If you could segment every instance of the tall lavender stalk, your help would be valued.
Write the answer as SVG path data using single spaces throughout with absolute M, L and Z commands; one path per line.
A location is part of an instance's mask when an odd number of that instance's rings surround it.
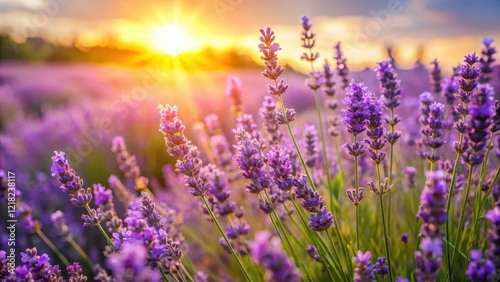
M 442 88 L 441 84 L 442 80 L 442 71 L 439 65 L 439 63 L 437 59 L 435 59 L 430 63 L 434 66 L 430 72 L 430 80 L 433 90 L 432 88 L 433 93 L 437 94 L 438 95 L 442 93 Z
M 307 16 L 302 16 L 302 28 L 303 26 L 302 37 L 303 46 L 308 52 L 303 52 L 301 59 L 310 62 L 311 69 L 309 78 L 306 84 L 314 93 L 316 110 L 317 114 L 319 131 L 319 137 L 321 141 L 323 156 L 324 172 L 326 175 L 326 179 L 327 189 L 329 193 L 330 204 L 333 208 L 333 195 L 329 163 L 326 148 L 326 142 L 324 134 L 323 122 L 321 112 L 321 105 L 318 90 L 325 82 L 323 75 L 320 71 L 316 71 L 314 67 L 314 62 L 319 56 L 318 52 L 314 53 L 313 48 L 316 42 L 315 35 L 311 30 L 311 25 Z
M 262 29 L 260 31 L 262 35 L 259 39 L 262 43 L 258 45 L 260 51 L 262 54 L 260 58 L 263 60 L 266 68 L 262 73 L 263 76 L 273 81 L 273 84 L 268 84 L 268 94 L 274 96 L 278 96 L 282 112 L 276 115 L 276 121 L 280 124 L 286 124 L 288 131 L 310 184 L 314 191 L 316 189 L 314 182 L 308 170 L 303 156 L 301 152 L 294 134 L 291 127 L 290 122 L 295 119 L 295 110 L 285 107 L 282 96 L 288 88 L 288 86 L 283 78 L 278 81 L 279 78 L 284 71 L 285 70 L 278 62 L 277 52 L 281 49 L 279 44 L 274 42 L 275 38 L 274 32 L 270 28 L 266 28 L 266 30 Z
M 392 272 L 390 268 L 391 260 L 390 256 L 389 243 L 385 214 L 383 195 L 390 191 L 390 187 L 388 184 L 387 177 L 384 184 L 382 184 L 381 177 L 380 164 L 385 160 L 386 154 L 385 152 L 381 151 L 384 147 L 387 141 L 383 139 L 383 136 L 385 131 L 382 125 L 382 117 L 383 97 L 378 99 L 374 98 L 369 99 L 368 109 L 369 116 L 366 122 L 367 133 L 368 139 L 365 139 L 365 143 L 369 144 L 369 153 L 371 160 L 376 164 L 377 184 L 376 186 L 373 182 L 369 182 L 368 185 L 373 193 L 379 196 L 380 205 L 385 247 L 386 254 L 388 261 L 388 269 L 391 282 L 392 280 Z
M 363 143 L 357 140 L 357 136 L 366 129 L 366 121 L 369 119 L 370 113 L 368 112 L 369 100 L 373 98 L 373 94 L 365 87 L 363 83 L 358 83 L 352 82 L 346 89 L 346 96 L 342 102 L 348 106 L 342 113 L 342 122 L 346 124 L 347 130 L 353 137 L 353 144 L 346 143 L 343 147 L 347 150 L 347 152 L 354 157 L 354 165 L 355 177 L 354 188 L 347 189 L 347 196 L 355 206 L 356 220 L 356 236 L 357 248 L 359 251 L 359 216 L 358 207 L 364 195 L 364 188 L 359 186 L 358 163 L 358 158 L 364 151 Z
M 339 41 L 334 47 L 336 53 L 335 54 L 334 58 L 336 62 L 336 71 L 341 80 L 341 87 L 342 89 L 346 89 L 348 87 L 349 83 L 349 69 L 347 64 L 347 60 L 343 55 L 341 48 L 341 44 Z
M 81 216 L 81 217 L 84 222 L 84 226 L 96 226 L 107 241 L 112 249 L 116 252 L 116 248 L 108 235 L 104 230 L 100 224 L 103 217 L 103 215 L 100 209 L 93 209 L 89 206 L 92 199 L 92 193 L 90 188 L 84 189 L 83 186 L 83 181 L 80 177 L 76 175 L 74 170 L 69 166 L 68 162 L 64 156 L 65 152 L 56 152 L 52 159 L 53 162 L 51 167 L 52 175 L 57 178 L 61 184 L 60 189 L 71 197 L 70 202 L 77 207 L 84 207 L 88 213 Z
M 401 136 L 400 132 L 395 130 L 395 126 L 402 120 L 393 112 L 400 104 L 400 98 L 402 91 L 398 77 L 392 65 L 392 59 L 387 59 L 378 63 L 375 69 L 377 73 L 377 79 L 379 80 L 380 92 L 386 98 L 385 106 L 389 111 L 389 117 L 386 118 L 386 122 L 390 127 L 390 132 L 387 132 L 385 136 L 390 145 L 388 176 L 388 184 L 392 186 L 394 155 L 394 145 Z M 389 192 L 388 214 L 388 218 L 391 219 L 392 195 L 392 191 Z
M 210 183 L 205 182 L 200 173 L 202 162 L 199 156 L 200 154 L 197 148 L 191 144 L 184 135 L 185 127 L 182 122 L 178 117 L 178 109 L 176 106 L 172 107 L 169 105 L 163 106 L 158 106 L 161 118 L 160 131 L 165 135 L 165 141 L 169 155 L 177 159 L 176 166 L 176 171 L 185 176 L 185 184 L 191 194 L 201 199 L 210 215 L 218 230 L 223 237 L 230 251 L 235 258 L 238 265 L 248 281 L 252 281 L 243 264 L 231 245 L 229 239 L 224 231 L 206 199 L 205 194 L 212 189 Z
M 465 135 L 467 131 L 467 117 L 469 114 L 468 106 L 472 99 L 472 93 L 477 86 L 480 72 L 478 68 L 473 65 L 478 62 L 478 58 L 475 53 L 470 55 L 465 56 L 464 63 L 460 68 L 459 90 L 455 97 L 461 102 L 455 107 L 455 111 L 459 113 L 463 118 L 454 123 L 454 128 L 459 134 L 459 140 L 453 143 L 453 148 L 457 156 L 454 164 L 452 176 L 449 186 L 450 188 L 450 195 L 454 192 L 451 190 L 455 187 L 455 183 L 460 160 L 469 147 L 468 142 L 465 141 Z M 472 174 L 472 166 L 469 171 L 469 174 L 466 191 L 464 195 L 464 203 L 462 209 L 461 217 L 455 238 L 458 240 L 458 235 L 460 231 L 464 213 L 467 202 Z M 453 263 L 454 257 L 459 248 L 456 246 L 458 242 L 454 241 L 455 247 L 452 256 L 450 256 L 449 246 L 447 244 L 447 256 L 449 272 L 451 275 L 453 268 Z M 449 224 L 447 221 L 446 228 L 446 239 L 450 243 Z M 448 197 L 447 209 L 447 213 L 449 213 L 451 204 L 451 197 Z
M 496 59 L 493 57 L 496 52 L 496 48 L 493 45 L 494 39 L 492 38 L 484 38 L 482 42 L 484 46 L 483 50 L 482 51 L 482 55 L 479 61 L 480 65 L 481 73 L 479 78 L 479 82 L 484 84 L 485 83 L 489 83 L 491 79 L 491 75 L 493 71 L 492 66 Z

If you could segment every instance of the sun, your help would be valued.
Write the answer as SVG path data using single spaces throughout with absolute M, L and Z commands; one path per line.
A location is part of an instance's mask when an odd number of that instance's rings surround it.
M 152 35 L 152 45 L 156 50 L 169 55 L 176 56 L 182 53 L 188 52 L 196 49 L 197 45 L 195 38 L 191 36 L 188 30 L 184 27 L 180 25 L 176 24 L 169 24 L 154 28 Z

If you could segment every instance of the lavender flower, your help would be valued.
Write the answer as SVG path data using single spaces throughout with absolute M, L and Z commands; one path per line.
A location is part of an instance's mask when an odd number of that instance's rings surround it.
M 210 188 L 210 184 L 202 180 L 200 176 L 200 169 L 202 165 L 202 161 L 199 157 L 200 154 L 197 148 L 190 143 L 183 134 L 185 127 L 182 122 L 178 117 L 178 110 L 176 106 L 172 107 L 170 105 L 162 106 L 157 106 L 160 111 L 161 119 L 160 130 L 164 135 L 168 153 L 173 157 L 177 159 L 176 166 L 176 171 L 185 175 L 185 184 L 188 188 L 189 193 L 198 197 L 204 196 Z
M 121 171 L 123 172 L 126 179 L 135 183 L 136 179 L 141 176 L 141 172 L 139 167 L 136 161 L 136 157 L 129 152 L 126 146 L 124 138 L 121 136 L 116 136 L 113 138 L 111 151 L 116 154 L 116 160 L 118 164 Z
M 478 62 L 478 58 L 474 52 L 473 54 L 467 55 L 464 60 L 465 64 L 461 64 L 459 75 L 460 75 L 459 82 L 459 90 L 455 97 L 460 100 L 463 104 L 457 106 L 455 110 L 463 115 L 467 115 L 467 111 L 466 107 L 469 103 L 471 98 L 470 96 L 472 92 L 476 87 L 478 83 L 478 77 L 481 71 L 473 65 Z
M 395 144 L 401 136 L 400 132 L 394 130 L 394 126 L 398 124 L 401 120 L 398 116 L 393 113 L 394 109 L 400 105 L 400 98 L 402 91 L 400 85 L 400 81 L 396 73 L 393 68 L 391 59 L 387 59 L 378 63 L 375 69 L 377 73 L 377 79 L 379 80 L 380 90 L 381 94 L 385 97 L 385 107 L 391 112 L 391 116 L 386 118 L 386 123 L 391 126 L 391 132 L 387 132 L 385 136 L 386 140 L 391 144 Z
M 325 81 L 323 85 L 324 87 L 324 91 L 326 95 L 328 98 L 332 98 L 335 94 L 335 82 L 333 78 L 334 74 L 328 61 L 326 59 L 325 62 L 323 66 L 323 76 Z
M 110 232 L 117 231 L 122 227 L 122 221 L 117 215 L 113 201 L 113 196 L 112 191 L 106 188 L 100 184 L 93 184 L 94 198 L 94 202 L 99 208 L 102 212 L 103 218 Z
M 345 98 L 343 99 L 343 103 L 347 105 L 347 109 L 342 111 L 342 121 L 347 127 L 348 132 L 355 136 L 365 131 L 366 127 L 366 122 L 370 116 L 370 114 L 368 111 L 369 100 L 373 98 L 373 94 L 365 87 L 363 83 L 358 83 L 352 82 L 346 89 L 347 93 Z
M 401 236 L 401 241 L 404 243 L 408 243 L 409 238 L 408 235 L 409 234 L 403 233 Z
M 415 256 L 416 266 L 415 273 L 417 281 L 435 281 L 437 277 L 443 255 L 443 244 L 440 238 L 435 238 L 427 237 L 421 240 L 420 247 L 420 251 L 415 252 Z
M 141 194 L 141 213 L 143 218 L 146 219 L 148 226 L 154 226 L 158 230 L 162 229 L 164 226 L 162 219 L 158 213 L 156 209 L 156 205 L 155 204 L 152 200 L 147 193 L 143 192 Z
M 299 199 L 303 199 L 302 206 L 311 213 L 310 218 L 309 225 L 311 229 L 318 232 L 326 230 L 333 224 L 333 215 L 329 212 L 324 204 L 324 201 L 321 195 L 316 191 L 312 191 L 308 183 L 307 176 L 304 174 L 298 174 L 293 180 L 293 184 L 296 188 L 295 190 L 295 194 Z
M 349 73 L 349 69 L 347 65 L 347 60 L 343 55 L 341 49 L 341 43 L 339 42 L 333 47 L 336 51 L 336 56 L 335 54 L 334 58 L 336 62 L 336 68 L 337 74 L 341 79 L 342 84 L 341 85 L 342 89 L 345 89 L 349 84 L 349 79 L 348 77 Z
M 107 257 L 107 265 L 112 272 L 116 280 L 121 281 L 159 281 L 160 277 L 158 272 L 152 271 L 146 267 L 147 250 L 141 244 L 124 244 L 120 250 L 120 253 L 114 253 Z
M 500 101 L 496 100 L 494 106 L 494 114 L 492 118 L 492 125 L 490 129 L 490 130 L 492 133 L 492 134 L 498 131 L 500 131 Z
M 53 266 L 49 263 L 50 259 L 47 254 L 42 254 L 41 256 L 37 254 L 37 247 L 32 249 L 26 249 L 26 252 L 21 252 L 21 261 L 24 265 L 16 267 L 16 277 L 18 281 L 58 281 L 62 280 L 61 273 L 57 265 Z
M 285 108 L 285 115 L 281 112 L 277 112 L 276 115 L 275 120 L 277 124 L 287 124 L 293 121 L 296 117 L 296 113 L 294 109 L 289 108 Z
M 283 136 L 282 132 L 280 132 L 277 124 L 275 118 L 278 111 L 276 108 L 276 104 L 273 100 L 271 96 L 265 96 L 262 106 L 259 111 L 260 115 L 263 120 L 263 124 L 266 131 L 269 135 L 269 144 L 274 145 L 279 144 Z
M 384 276 L 388 274 L 389 273 L 389 269 L 387 265 L 386 267 L 387 260 L 383 257 L 379 257 L 377 260 L 377 261 L 374 266 L 373 272 L 378 275 Z
M 312 90 L 315 91 L 319 89 L 324 84 L 324 80 L 323 75 L 320 71 L 312 71 L 309 73 L 309 77 L 306 81 L 306 85 Z
M 247 192 L 257 194 L 270 186 L 270 180 L 265 176 L 266 172 L 264 168 L 265 161 L 261 154 L 262 146 L 256 139 L 251 139 L 250 134 L 242 129 L 240 128 L 236 133 L 238 141 L 236 159 L 239 167 L 241 171 L 240 172 L 245 178 L 252 181 L 246 185 Z
M 373 97 L 368 100 L 367 110 L 368 114 L 365 124 L 367 131 L 367 135 L 369 138 L 364 140 L 369 146 L 370 157 L 375 164 L 380 164 L 384 160 L 386 155 L 385 152 L 380 152 L 386 144 L 386 140 L 382 139 L 385 131 L 382 125 L 382 107 L 383 99 L 377 99 Z
M 430 78 L 431 84 L 433 88 L 433 92 L 438 95 L 441 94 L 442 90 L 441 84 L 442 80 L 442 71 L 439 65 L 439 63 L 437 59 L 433 59 L 435 60 L 430 63 L 434 66 L 433 67 L 430 73 Z
M 254 138 L 260 141 L 260 135 L 257 124 L 255 123 L 252 115 L 250 114 L 243 114 L 243 115 L 237 118 L 237 127 L 240 127 L 250 134 L 252 138 Z
M 222 129 L 220 124 L 218 116 L 214 114 L 210 114 L 205 117 L 205 122 L 207 134 L 211 137 L 212 136 L 218 135 L 222 133 Z
M 274 183 L 276 184 L 277 188 L 283 191 L 288 191 L 292 188 L 293 184 L 293 176 L 291 175 L 292 169 L 291 163 L 289 157 L 284 150 L 276 145 L 271 147 L 271 149 L 267 155 L 268 161 L 269 159 L 270 175 Z
M 361 282 L 374 281 L 375 278 L 373 273 L 374 273 L 373 267 L 371 263 L 371 254 L 369 250 L 365 253 L 361 252 L 363 251 L 358 250 L 355 257 L 354 256 L 352 260 L 355 265 L 353 281 L 356 282 Z
M 51 168 L 53 176 L 57 177 L 61 185 L 60 187 L 62 191 L 71 196 L 70 202 L 75 206 L 80 207 L 84 207 L 88 210 L 88 215 L 82 214 L 81 218 L 84 220 L 84 226 L 94 226 L 99 224 L 103 216 L 100 209 L 92 209 L 88 206 L 92 199 L 92 193 L 90 188 L 84 189 L 82 188 L 83 182 L 80 177 L 76 176 L 74 170 L 69 166 L 68 162 L 64 157 L 64 152 L 57 152 L 57 150 L 52 158 L 53 164 Z
M 278 83 L 277 81 L 279 77 L 285 70 L 282 66 L 278 64 L 278 60 L 276 52 L 281 49 L 278 43 L 274 43 L 275 36 L 273 31 L 269 27 L 265 30 L 261 29 L 260 31 L 262 35 L 259 39 L 263 43 L 259 44 L 259 49 L 262 54 L 261 58 L 265 62 L 266 70 L 262 72 L 262 75 L 274 81 L 276 85 L 268 85 L 268 95 L 280 96 L 285 93 L 285 92 L 288 87 L 289 86 L 284 83 L 284 79 L 281 79 Z
M 304 139 L 304 142 L 306 146 L 306 165 L 311 168 L 315 166 L 318 158 L 318 146 L 317 148 L 318 139 L 317 135 L 318 133 L 314 124 L 305 124 L 304 127 L 304 131 L 303 135 Z
M 434 281 L 437 277 L 438 271 L 440 267 L 443 254 L 443 248 L 441 239 L 442 235 L 439 227 L 449 219 L 446 210 L 447 203 L 446 198 L 448 190 L 448 186 L 444 178 L 444 171 L 438 170 L 437 172 L 427 172 L 427 182 L 420 199 L 421 204 L 417 215 L 423 222 L 421 233 L 423 238 L 420 244 L 420 250 L 415 253 L 415 257 L 417 265 L 415 271 L 417 281 Z
M 57 210 L 57 211 L 51 214 L 51 220 L 55 227 L 58 233 L 67 240 L 71 239 L 72 237 L 72 233 L 67 224 L 66 223 L 63 212 L 59 210 Z
M 414 167 L 405 167 L 405 169 L 403 171 L 405 182 L 406 187 L 412 189 L 416 187 L 415 179 L 416 175 L 416 168 Z
M 482 42 L 484 46 L 484 48 L 482 51 L 482 55 L 479 61 L 480 65 L 481 73 L 479 78 L 479 82 L 482 83 L 489 83 L 491 79 L 491 75 L 493 71 L 492 66 L 495 61 L 496 61 L 494 57 L 493 56 L 496 52 L 496 48 L 492 45 L 494 41 L 492 38 L 484 38 Z
M 233 109 L 237 116 L 240 116 L 242 113 L 242 90 L 241 81 L 238 77 L 234 76 L 230 76 L 227 81 L 226 94 L 227 96 L 232 98 L 233 102 Z
M 424 152 L 423 154 L 426 159 L 432 163 L 433 163 L 440 159 L 439 155 L 434 151 L 439 148 L 444 144 L 444 139 L 443 141 L 445 123 L 444 118 L 444 105 L 440 103 L 435 103 L 430 104 L 428 110 L 427 126 L 421 130 L 422 134 L 426 137 L 425 138 L 424 144 L 433 150 L 430 152 Z
M 485 153 L 484 151 L 486 148 L 490 133 L 489 128 L 491 124 L 492 111 L 492 101 L 494 94 L 493 88 L 488 84 L 480 84 L 474 93 L 472 104 L 469 105 L 469 112 L 471 117 L 470 121 L 467 125 L 467 138 L 470 150 L 463 155 L 465 162 L 472 166 L 480 164 L 483 160 Z
M 283 281 L 288 281 L 292 282 L 296 281 L 300 281 L 300 273 L 296 268 L 293 263 L 282 250 L 279 238 L 273 237 L 271 239 L 271 234 L 267 231 L 260 231 L 255 234 L 255 240 L 248 242 L 248 247 L 251 259 L 255 262 L 263 266 L 266 272 L 266 281 L 272 281 L 276 282 Z
M 456 100 L 455 96 L 454 96 L 457 92 L 459 88 L 458 84 L 458 80 L 455 76 L 455 78 L 445 78 L 443 82 L 442 83 L 441 88 L 443 89 L 443 93 L 446 99 L 447 104 L 453 107 L 454 104 Z
M 486 253 L 489 260 L 494 263 L 496 269 L 500 269 L 500 209 L 497 205 L 494 208 L 486 213 L 485 218 L 491 222 L 491 226 L 487 234 L 488 239 L 489 243 L 489 247 L 487 253 Z
M 79 265 L 80 264 L 76 262 L 71 265 L 67 266 L 66 270 L 67 269 L 69 277 L 69 281 L 72 282 L 85 282 L 87 281 L 87 277 L 82 274 L 82 267 Z
M 308 245 L 306 250 L 310 257 L 315 260 L 319 262 L 321 262 L 321 258 L 316 247 L 313 245 Z
M 16 281 L 15 278 L 14 274 L 11 272 L 11 268 L 15 266 L 15 261 L 14 263 L 11 260 L 7 255 L 5 251 L 1 250 L 0 251 L 0 278 L 5 280 L 6 281 Z M 14 257 L 14 262 L 15 260 L 15 258 Z
M 448 186 L 444 178 L 444 171 L 439 170 L 435 172 L 427 172 L 427 182 L 420 199 L 421 204 L 417 216 L 423 221 L 422 232 L 422 237 L 440 238 L 441 235 L 440 230 L 440 226 L 446 222 L 448 218 L 446 211 L 446 196 L 448 192 Z
M 74 170 L 69 166 L 68 161 L 64 158 L 65 152 L 60 152 L 54 151 L 55 155 L 52 157 L 53 163 L 52 168 L 51 166 L 52 175 L 58 179 L 61 184 L 60 189 L 65 193 L 73 197 L 82 189 L 83 185 L 83 181 L 80 177 L 76 175 Z
M 314 53 L 313 54 L 312 49 L 314 46 L 316 41 L 315 38 L 316 34 L 311 31 L 310 31 L 312 26 L 309 22 L 309 18 L 307 16 L 303 16 L 301 19 L 302 21 L 302 25 L 303 29 L 301 33 L 302 37 L 301 36 L 302 46 L 303 47 L 309 50 L 309 53 L 305 52 L 302 54 L 301 59 L 312 63 L 313 62 L 319 57 L 319 53 L 318 52 Z
M 333 215 L 327 210 L 326 206 L 324 206 L 316 213 L 311 213 L 309 224 L 310 228 L 313 230 L 318 232 L 327 230 L 333 223 Z
M 470 262 L 466 271 L 466 275 L 472 282 L 491 281 L 495 281 L 496 272 L 495 265 L 491 261 L 487 260 L 483 260 L 482 257 L 481 252 L 477 250 L 471 250 L 470 255 Z
M 402 91 L 398 77 L 393 68 L 391 59 L 387 59 L 377 63 L 375 70 L 377 73 L 377 79 L 379 80 L 380 90 L 381 94 L 386 98 L 385 105 L 388 109 L 394 109 L 400 105 L 400 98 Z M 398 121 L 395 117 L 393 120 L 389 120 L 388 124 L 397 124 Z

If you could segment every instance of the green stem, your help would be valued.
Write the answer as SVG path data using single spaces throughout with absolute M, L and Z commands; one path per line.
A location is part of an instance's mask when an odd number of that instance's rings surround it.
M 320 137 L 322 145 L 324 168 L 327 180 L 327 189 L 329 192 L 329 194 L 330 205 L 333 209 L 333 193 L 332 189 L 330 171 L 326 148 L 326 144 L 324 136 L 323 125 L 321 114 L 321 106 L 319 96 L 316 89 L 314 92 L 316 108 L 318 119 L 318 124 Z
M 382 195 L 382 191 L 378 191 L 381 193 L 379 195 L 381 212 L 383 227 L 385 245 L 387 260 L 389 271 L 390 282 L 394 280 L 393 279 L 392 273 L 393 271 L 391 267 L 391 261 L 388 241 L 388 237 L 386 224 L 384 210 L 383 200 Z M 377 169 L 378 187 L 380 190 L 381 184 L 381 180 L 380 165 L 381 164 L 377 163 L 376 167 Z
M 237 263 L 244 275 L 247 280 L 248 281 L 252 281 L 248 273 L 244 267 L 240 259 L 234 250 L 229 240 L 229 239 L 222 228 L 206 199 L 203 195 L 201 198 L 205 206 L 216 226 L 219 232 L 223 237 L 231 253 L 235 258 L 237 262 Z
M 99 222 L 96 226 L 100 231 L 102 235 L 103 235 L 114 252 L 117 252 L 117 250 L 107 233 L 105 231 L 100 224 Z M 92 213 L 90 208 L 87 204 L 85 207 L 89 215 L 90 217 Z
M 282 222 L 273 206 L 272 211 L 272 212 L 269 216 L 273 225 L 273 226 L 277 233 L 280 238 L 281 241 L 285 243 L 285 248 L 290 256 L 293 256 L 293 258 L 297 266 L 298 261 L 298 257 L 295 252 L 286 232 L 285 231 Z M 263 190 L 265 191 L 265 195 L 268 200 L 271 203 L 270 195 L 269 195 L 267 190 Z M 261 194 L 259 192 L 259 197 L 263 198 Z
M 41 229 L 40 229 L 35 232 L 39 235 L 39 236 L 46 244 L 59 258 L 67 267 L 68 265 L 69 267 L 70 263 L 66 257 L 62 254 L 52 242 L 44 233 Z
M 446 228 L 445 237 L 448 242 L 450 238 L 450 223 L 451 219 L 450 215 L 451 201 L 453 196 L 453 192 L 455 185 L 458 169 L 462 155 L 462 153 L 457 153 L 457 157 L 456 157 L 453 169 L 452 176 L 450 183 L 448 192 L 447 207 L 446 211 L 448 216 L 448 219 L 445 224 L 445 230 Z M 452 261 L 450 255 L 449 245 L 447 243 L 446 248 L 448 267 L 448 274 L 451 275 L 453 268 Z M 464 137 L 464 133 L 460 133 L 459 140 L 459 147 L 463 144 Z M 466 124 L 466 115 L 462 115 L 462 121 Z M 463 104 L 464 107 L 467 108 L 467 104 Z M 468 195 L 465 196 L 468 197 Z
M 170 282 L 170 281 L 167 276 L 162 267 L 160 266 L 158 266 L 158 268 L 161 274 L 163 279 L 166 281 Z M 174 278 L 176 277 L 174 276 L 173 276 Z
M 356 244 L 357 250 L 360 250 L 359 231 L 360 220 L 359 217 L 359 204 L 358 202 L 355 206 L 356 227 Z M 359 191 L 359 185 L 358 164 L 358 156 L 355 155 L 354 158 L 355 181 L 355 189 L 356 199 L 358 199 Z M 356 144 L 357 140 L 357 138 L 355 134 L 354 137 L 353 144 Z
M 331 271 L 331 266 L 329 265 L 323 252 L 324 250 L 320 246 L 320 245 L 316 239 L 317 236 L 314 236 L 313 232 L 308 225 L 303 213 L 300 209 L 298 205 L 292 197 L 291 202 L 293 203 L 294 207 L 297 211 L 301 220 L 305 226 L 310 238 L 313 242 L 317 249 L 322 262 L 326 269 L 329 275 L 332 280 L 330 281 L 335 281 L 333 273 Z M 326 249 L 325 247 L 325 251 L 329 251 Z
M 476 230 L 478 227 L 478 222 L 479 222 L 478 218 L 484 206 L 494 184 L 497 180 L 500 174 L 500 166 L 499 166 L 492 180 L 492 182 L 484 197 L 480 200 L 480 203 L 478 209 L 474 213 L 474 225 L 473 223 L 474 228 L 472 230 L 473 234 L 472 238 L 474 241 L 476 234 Z M 482 186 L 481 185 L 481 181 L 478 187 L 478 190 L 480 190 Z
M 82 248 L 75 242 L 73 238 L 69 237 L 67 240 L 78 253 L 86 263 L 90 270 L 93 271 L 93 266 L 88 256 Z
M 186 276 L 190 282 L 194 282 L 194 280 L 189 273 L 182 262 L 179 262 L 182 270 L 183 272 Z
M 346 246 L 344 243 L 343 237 L 342 237 L 339 226 L 338 221 L 334 219 L 334 226 L 337 237 L 339 238 L 341 247 L 345 257 L 346 262 L 348 265 L 349 273 L 352 273 L 353 271 L 352 267 L 352 263 L 347 251 Z
M 473 170 L 474 166 L 470 165 L 469 168 L 469 173 L 467 183 L 466 191 L 464 195 L 463 203 L 461 211 L 459 223 L 454 242 L 455 242 L 455 247 L 452 256 L 451 260 L 452 266 L 451 265 L 450 276 L 452 273 L 454 260 L 456 253 L 460 248 L 461 241 L 460 236 L 460 234 L 463 234 L 463 230 L 461 230 L 464 217 L 466 208 L 472 180 Z

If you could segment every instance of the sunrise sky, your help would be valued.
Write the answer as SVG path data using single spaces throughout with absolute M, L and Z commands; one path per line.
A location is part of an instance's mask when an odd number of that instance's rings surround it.
M 283 46 L 282 58 L 297 61 L 302 51 L 300 45 L 300 18 L 304 15 L 310 16 L 314 31 L 318 34 L 318 50 L 323 58 L 331 58 L 333 54 L 332 46 L 338 41 L 342 42 L 352 67 L 358 69 L 373 65 L 386 56 L 385 46 L 394 46 L 397 57 L 403 66 L 412 66 L 419 48 L 424 47 L 424 64 L 438 56 L 445 66 L 457 65 L 464 54 L 480 50 L 482 37 L 492 37 L 500 41 L 500 0 L 436 0 L 430 1 L 387 0 L 362 0 L 352 1 L 330 0 L 291 1 L 283 0 L 189 0 L 183 1 L 159 0 L 126 1 L 120 0 L 0 0 L 0 30 L 10 33 L 17 42 L 29 36 L 42 36 L 56 43 L 69 44 L 73 42 L 82 47 L 109 44 L 109 37 L 121 47 L 145 50 L 164 50 L 164 45 L 183 37 L 182 33 L 172 33 L 171 25 L 179 26 L 189 35 L 188 42 L 175 52 L 192 51 L 205 47 L 237 49 L 257 57 L 258 29 L 270 26 L 275 30 L 278 42 Z M 167 34 L 174 34 L 170 41 Z

